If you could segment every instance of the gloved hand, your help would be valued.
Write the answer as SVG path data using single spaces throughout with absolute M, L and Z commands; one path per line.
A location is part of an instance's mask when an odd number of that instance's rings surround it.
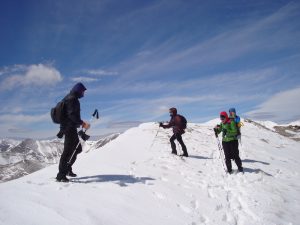
M 213 130 L 214 130 L 215 135 L 216 139 L 218 137 L 217 128 L 216 126 Z
M 163 123 L 161 121 L 159 124 L 159 127 L 162 127 L 163 125 Z
M 217 131 L 220 127 L 220 125 L 217 125 L 214 127 L 214 131 Z
M 82 125 L 82 129 L 83 128 L 87 130 L 90 128 L 90 124 L 87 122 L 83 121 Z

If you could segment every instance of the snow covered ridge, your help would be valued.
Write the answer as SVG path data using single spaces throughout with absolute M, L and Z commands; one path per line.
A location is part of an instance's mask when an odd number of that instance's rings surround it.
M 53 165 L 21 178 L 0 184 L 0 225 L 22 224 L 65 225 L 69 224 L 84 225 L 96 225 L 100 224 L 117 225 L 151 225 L 155 224 L 174 225 L 298 225 L 300 220 L 300 162 L 300 143 L 253 123 L 245 121 L 245 125 L 242 129 L 242 144 L 239 149 L 245 173 L 227 174 L 223 170 L 216 139 L 212 130 L 215 123 L 209 124 L 189 124 L 183 139 L 186 144 L 190 157 L 182 159 L 171 154 L 169 139 L 171 135 L 171 130 L 158 129 L 158 124 L 150 123 L 142 124 L 138 127 L 130 129 L 99 149 L 80 155 L 73 169 L 79 175 L 69 183 L 54 182 L 57 171 L 57 165 Z M 233 170 L 237 169 L 233 162 Z
M 243 120 L 249 122 L 247 123 L 252 123 L 256 125 L 270 130 L 278 133 L 283 136 L 290 138 L 296 141 L 300 142 L 300 121 L 297 121 L 287 124 L 280 125 L 275 123 L 271 121 L 255 121 L 248 119 Z
M 56 139 L 52 140 L 44 140 L 40 141 L 31 139 L 26 139 L 22 141 L 18 141 L 11 139 L 4 139 L 0 141 L 0 182 L 8 181 L 14 179 L 24 176 L 46 167 L 53 164 L 57 164 L 59 162 L 60 156 L 63 150 L 63 140 Z M 95 141 L 87 141 L 84 145 L 84 152 L 101 147 L 108 143 L 112 140 L 116 138 L 119 134 L 112 134 Z

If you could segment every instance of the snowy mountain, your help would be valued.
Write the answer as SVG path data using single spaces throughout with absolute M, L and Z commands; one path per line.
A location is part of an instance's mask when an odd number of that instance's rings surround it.
M 26 139 L 22 141 L 18 141 L 9 139 L 5 139 L 0 141 L 0 181 L 6 181 L 18 178 L 25 175 L 29 174 L 43 168 L 51 164 L 56 164 L 58 161 L 63 149 L 63 142 L 59 140 L 47 140 L 39 141 L 31 139 Z
M 213 225 L 294 225 L 299 224 L 300 218 L 300 166 L 299 162 L 300 154 L 300 143 L 256 124 L 245 121 L 242 130 L 242 144 L 240 148 L 240 155 L 243 162 L 245 173 L 226 174 L 222 166 L 216 139 L 211 128 L 219 121 L 215 120 L 204 124 L 189 124 L 183 138 L 186 143 L 190 157 L 182 159 L 171 154 L 169 141 L 171 130 L 158 129 L 158 125 L 153 123 L 142 124 L 138 127 L 130 129 L 99 149 L 95 144 L 92 151 L 78 156 L 78 160 L 73 169 L 79 176 L 68 183 L 54 182 L 57 171 L 57 165 L 53 165 L 29 175 L 15 180 L 0 184 L 0 224 L 6 225 L 19 224 L 25 225 L 34 224 L 52 225 L 73 224 L 91 225 L 95 224 L 116 225 L 158 225 L 196 225 L 200 224 Z M 232 169 L 236 169 L 234 162 Z
M 287 124 L 280 125 L 275 123 L 271 121 L 254 121 L 247 119 L 246 121 L 250 123 L 252 123 L 263 128 L 268 129 L 272 131 L 276 132 L 283 136 L 290 138 L 296 141 L 300 142 L 300 121 L 297 121 Z
M 63 140 L 56 139 L 52 140 L 42 140 L 42 141 L 30 139 L 26 139 L 22 141 L 19 141 L 11 139 L 4 139 L 0 141 L 0 182 L 12 180 L 34 172 L 50 165 L 59 163 L 60 156 L 63 150 Z M 95 141 L 87 141 L 84 145 L 84 149 L 87 153 L 91 149 L 99 148 L 110 142 L 112 140 L 116 138 L 120 134 L 112 134 L 99 139 L 100 140 Z

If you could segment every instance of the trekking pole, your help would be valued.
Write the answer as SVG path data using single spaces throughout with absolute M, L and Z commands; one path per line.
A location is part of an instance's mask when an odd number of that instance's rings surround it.
M 78 133 L 78 134 L 80 137 L 78 143 L 75 148 L 68 162 L 68 164 L 71 164 L 72 159 L 74 156 L 77 149 L 81 143 L 80 138 L 84 141 L 84 142 L 90 138 L 90 136 L 86 134 L 87 129 L 86 128 L 84 132 L 82 128 Z M 96 108 L 93 114 L 92 113 L 92 118 L 90 120 L 90 124 L 93 120 L 94 119 L 99 119 L 99 114 L 97 109 Z
M 159 126 L 156 133 L 156 135 L 154 137 L 150 147 L 149 149 L 150 151 L 153 146 L 155 141 L 155 140 L 158 135 L 160 128 Z
M 225 163 L 224 165 L 225 156 L 222 150 L 223 150 L 223 149 L 219 140 L 217 132 L 214 130 L 215 132 L 215 136 L 217 140 L 218 147 L 220 155 L 220 157 L 224 171 L 226 172 Z M 223 161 L 222 157 L 222 153 L 223 153 L 224 159 Z

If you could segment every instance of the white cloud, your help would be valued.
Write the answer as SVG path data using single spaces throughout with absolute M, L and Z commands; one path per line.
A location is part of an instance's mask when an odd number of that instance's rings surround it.
M 37 86 L 42 86 L 53 85 L 62 80 L 62 77 L 59 71 L 53 67 L 48 65 L 39 64 L 37 65 L 31 65 L 27 67 L 25 72 L 23 71 L 15 71 L 19 73 L 18 74 L 9 76 L 1 82 L 0 86 L 0 90 L 8 90 L 13 88 L 16 87 Z M 24 69 L 24 66 L 21 68 Z
M 71 78 L 72 81 L 79 82 L 92 82 L 100 80 L 96 78 L 86 77 L 81 76 L 79 77 L 75 77 Z
M 254 110 L 247 113 L 248 117 L 259 120 L 270 120 L 276 122 L 285 122 L 294 121 L 300 119 L 300 103 L 299 99 L 300 95 L 300 87 L 294 89 L 278 93 L 265 102 L 258 106 L 258 108 Z

